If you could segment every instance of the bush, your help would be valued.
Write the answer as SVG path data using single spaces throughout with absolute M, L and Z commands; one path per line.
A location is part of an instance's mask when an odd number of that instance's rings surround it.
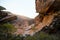
M 0 40 L 6 40 L 11 38 L 12 37 L 12 33 L 14 33 L 16 29 L 12 24 L 6 23 L 4 24 L 0 24 Z
M 31 36 L 24 37 L 26 38 L 23 40 L 59 40 L 60 38 L 58 36 L 54 35 L 50 35 L 43 32 L 39 32 L 37 33 L 35 35 Z

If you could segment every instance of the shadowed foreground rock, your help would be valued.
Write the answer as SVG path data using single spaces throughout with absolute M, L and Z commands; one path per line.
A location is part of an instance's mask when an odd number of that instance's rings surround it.
M 0 23 L 7 22 L 13 21 L 13 20 L 17 19 L 16 15 L 12 14 L 8 12 L 2 11 L 0 11 Z

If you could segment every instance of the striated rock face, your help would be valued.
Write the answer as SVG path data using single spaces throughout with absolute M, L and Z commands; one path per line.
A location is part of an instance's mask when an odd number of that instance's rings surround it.
M 41 13 L 45 13 L 54 2 L 56 0 L 37 0 L 35 1 L 36 5 L 36 10 L 39 14 L 39 11 Z
M 40 13 L 44 13 L 52 11 L 56 11 L 55 12 L 59 10 L 60 10 L 60 0 L 35 0 L 36 8 L 36 12 Z
M 41 30 L 47 33 L 51 33 L 49 34 L 53 33 L 51 34 L 56 33 L 60 33 L 60 15 L 57 16 L 57 14 L 53 19 L 53 20 L 49 26 L 46 26 Z
M 40 16 L 38 14 L 37 18 L 36 16 L 34 20 L 36 25 L 38 25 L 40 22 Z
M 55 17 L 55 14 L 59 14 L 56 12 L 60 11 L 60 0 L 37 0 L 35 1 L 36 5 L 36 10 L 39 14 L 36 18 L 35 16 L 35 21 L 36 25 L 43 22 L 42 20 L 44 19 L 47 20 L 46 23 L 49 19 L 48 18 L 51 14 L 52 15 Z M 45 18 L 47 15 L 47 19 L 45 19 Z M 51 21 L 53 21 L 52 19 Z M 44 20 L 44 22 L 45 22 L 45 21 Z
M 60 25 L 60 24 L 59 24 L 60 22 L 57 21 L 59 19 L 60 20 L 59 18 L 60 16 L 57 15 L 60 15 L 60 13 L 58 13 L 60 11 L 60 0 L 37 0 L 35 2 L 36 3 L 36 12 L 40 14 L 37 17 L 35 17 L 35 24 L 36 25 L 35 28 L 40 29 L 36 31 L 41 31 L 43 28 L 48 27 L 50 28 L 51 27 L 50 24 L 55 25 L 58 23 L 58 24 Z M 50 29 L 55 30 L 56 28 L 55 26 L 52 26 L 52 28 Z M 58 16 L 56 21 L 53 22 L 53 20 L 55 20 L 54 18 L 57 16 Z M 57 22 L 57 23 L 56 22 Z M 52 24 L 53 23 L 53 24 Z M 56 23 L 56 24 L 55 23 Z M 54 28 L 53 28 L 54 27 Z M 52 28 L 53 28 L 53 29 Z

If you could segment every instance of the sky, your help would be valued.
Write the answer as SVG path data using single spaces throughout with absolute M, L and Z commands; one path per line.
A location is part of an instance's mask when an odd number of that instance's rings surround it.
M 2 6 L 6 8 L 6 9 L 14 14 L 26 16 L 31 18 L 35 18 L 38 14 L 36 13 L 35 6 L 35 0 L 0 0 L 0 6 Z

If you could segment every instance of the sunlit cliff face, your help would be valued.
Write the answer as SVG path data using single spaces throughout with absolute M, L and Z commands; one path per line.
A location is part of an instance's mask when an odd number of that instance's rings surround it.
M 38 0 L 34 1 L 36 2 L 36 11 L 39 13 L 45 13 L 47 11 L 54 1 L 55 0 Z

